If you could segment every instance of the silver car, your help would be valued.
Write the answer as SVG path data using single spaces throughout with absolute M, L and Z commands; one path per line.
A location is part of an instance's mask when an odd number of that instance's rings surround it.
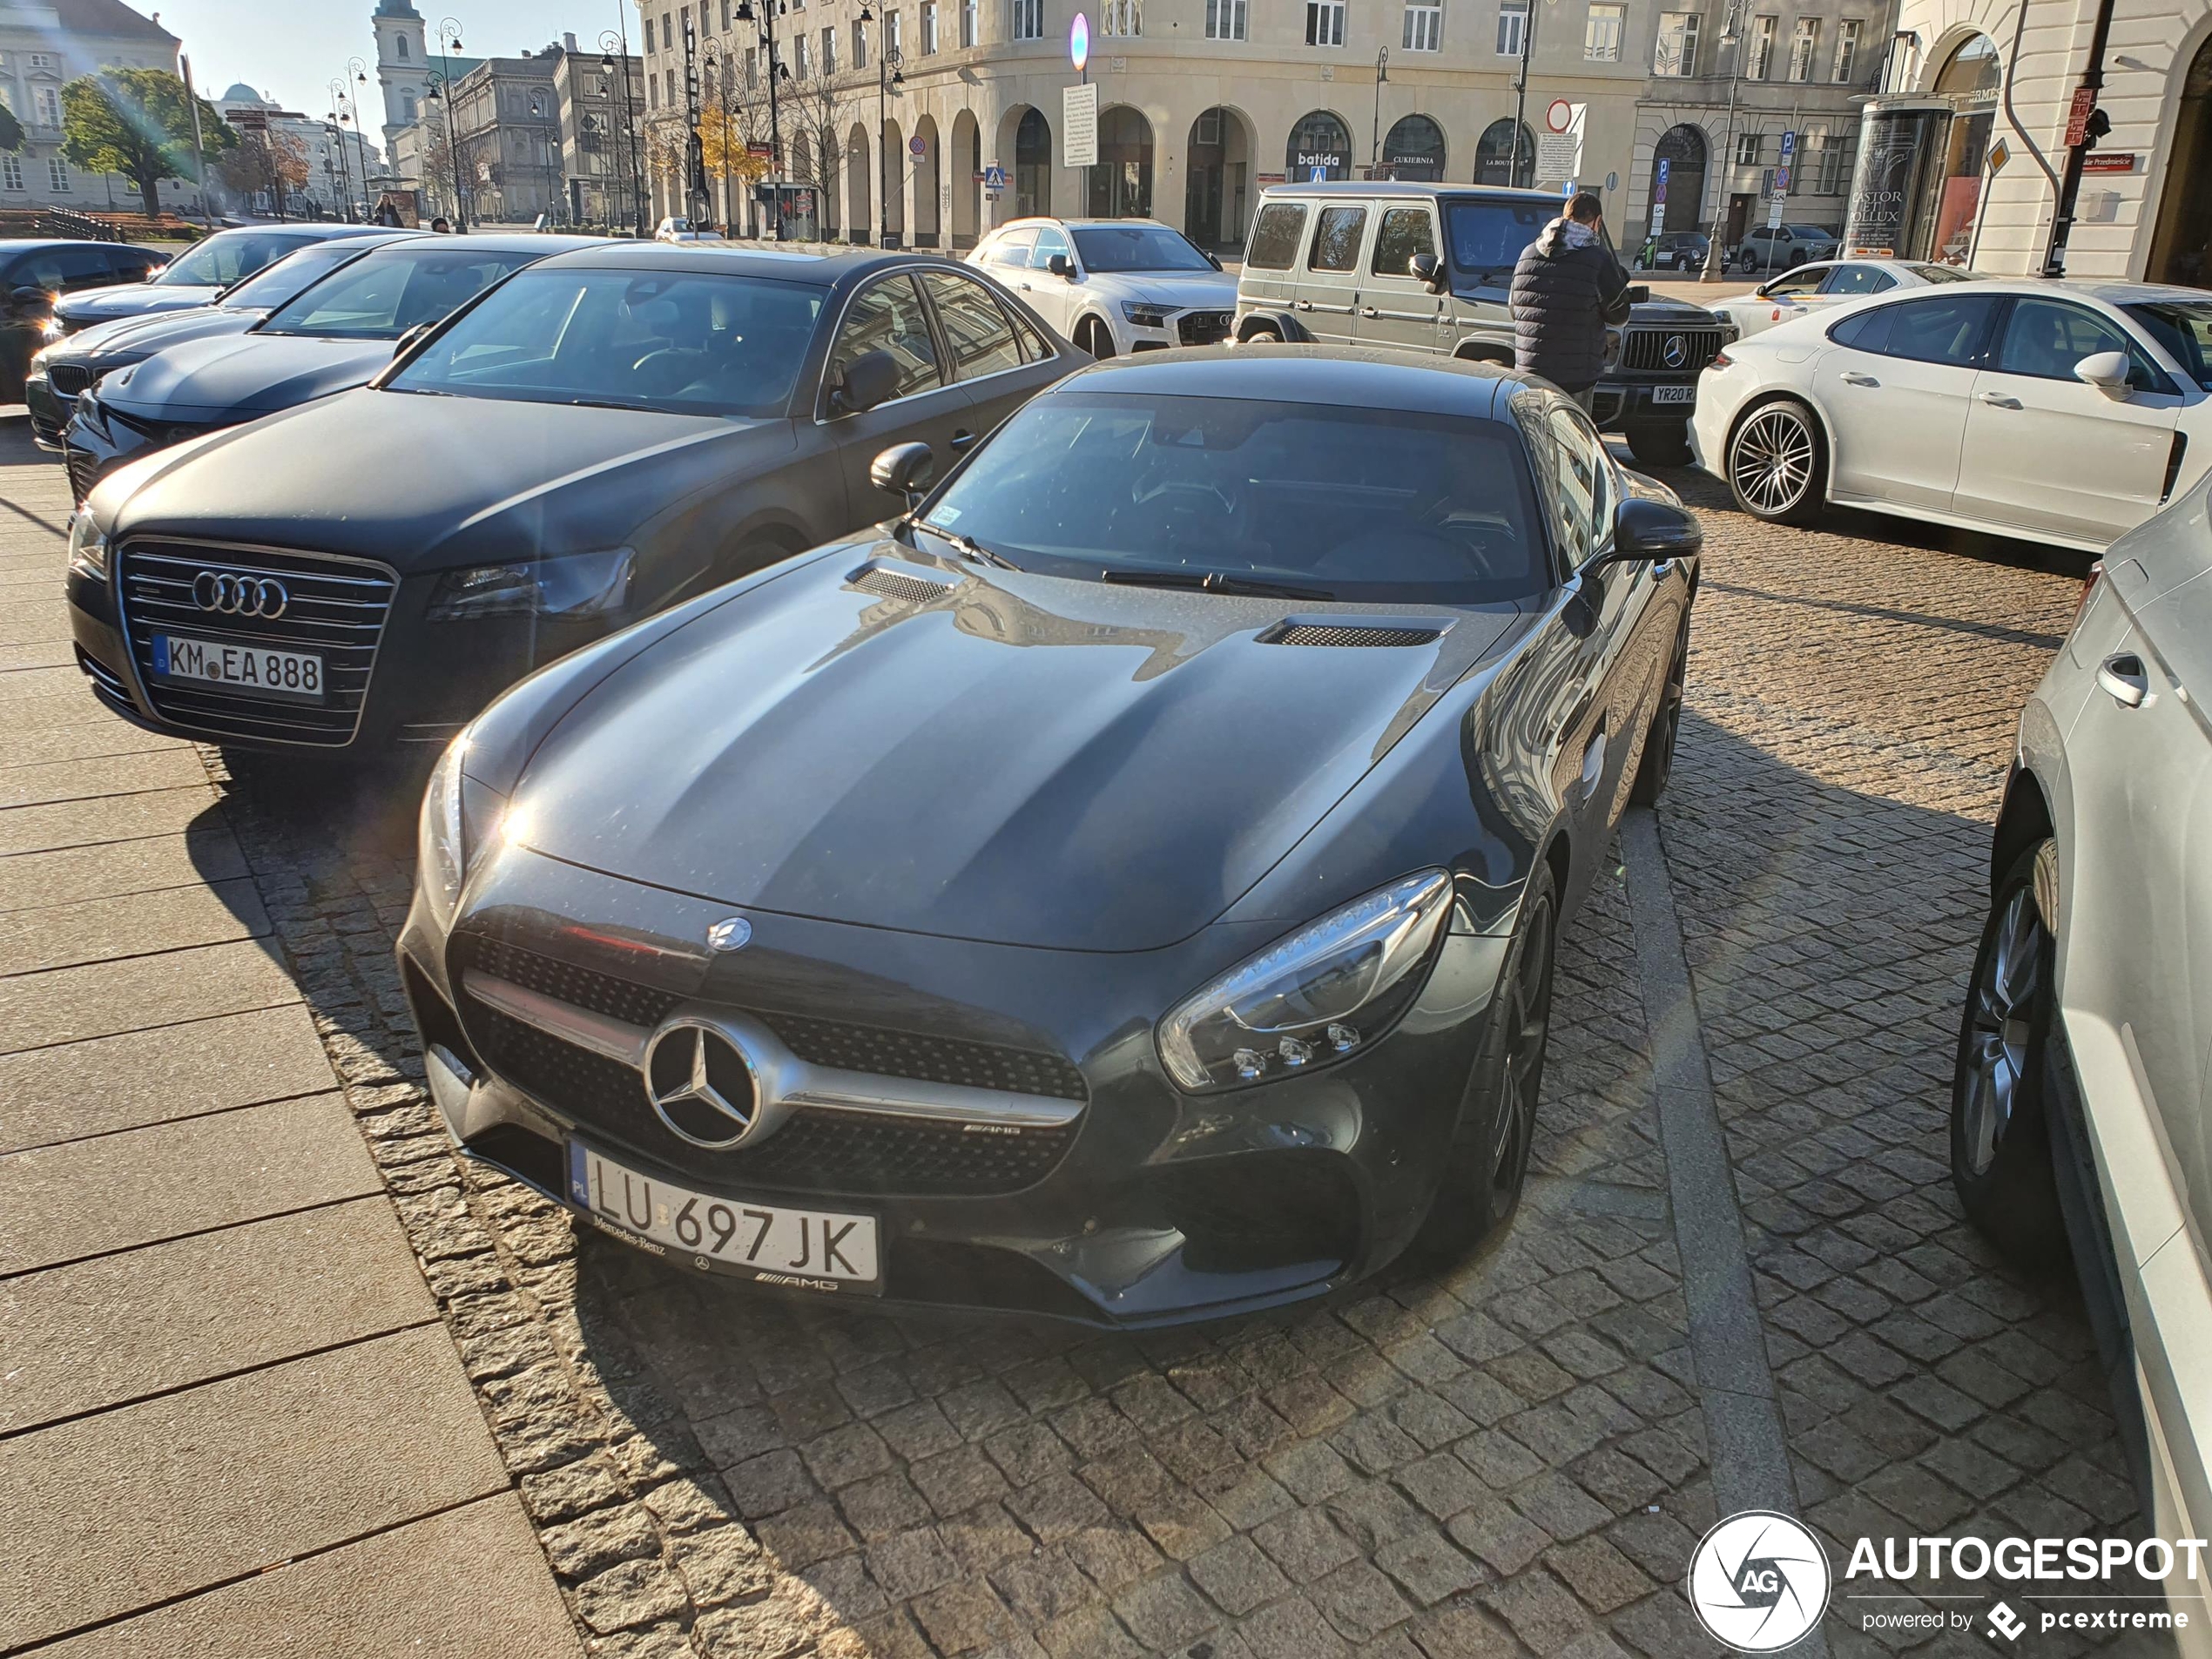
M 2152 1534 L 2168 1539 L 2204 1537 L 2212 1509 L 2212 1271 L 2205 1257 L 2212 1215 L 2212 532 L 2205 481 L 2111 546 L 2092 579 L 2071 634 L 2027 705 L 1993 846 L 1990 911 L 1970 983 L 1957 1055 L 1951 1135 L 1954 1183 L 1970 1219 L 2016 1258 L 2051 1259 L 2072 1247 Z M 2186 1653 L 2212 1652 L 2202 1618 L 2177 1634 Z

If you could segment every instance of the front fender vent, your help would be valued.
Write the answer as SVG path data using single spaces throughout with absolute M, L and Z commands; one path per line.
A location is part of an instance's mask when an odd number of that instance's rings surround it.
M 1345 624 L 1291 624 L 1259 636 L 1259 644 L 1305 647 L 1411 647 L 1432 644 L 1440 637 L 1440 628 Z
M 848 579 L 849 585 L 884 597 L 920 604 L 934 602 L 951 591 L 951 585 L 872 565 L 853 574 Z

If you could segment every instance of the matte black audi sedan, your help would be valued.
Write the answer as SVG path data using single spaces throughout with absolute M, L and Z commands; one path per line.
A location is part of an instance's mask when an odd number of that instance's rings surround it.
M 948 462 L 1038 390 L 1087 361 L 979 273 L 934 256 L 606 243 L 528 266 L 430 331 L 368 384 L 172 447 L 125 467 L 93 490 L 73 523 L 69 590 L 78 661 L 103 703 L 150 729 L 251 747 L 347 754 L 385 752 L 396 742 L 445 742 L 496 693 L 540 664 L 658 610 L 880 517 L 888 504 L 867 480 L 869 459 L 887 442 L 923 442 Z
M 563 659 L 496 701 L 446 752 L 423 804 L 419 885 L 398 954 L 438 1101 L 458 1143 L 635 1245 L 692 1267 L 808 1291 L 1022 1311 L 1128 1326 L 1221 1314 L 1318 1293 L 1421 1246 L 1456 1252 L 1504 1221 L 1521 1189 L 1541 1082 L 1557 929 L 1589 888 L 1624 804 L 1660 792 L 1673 753 L 1700 530 L 1667 490 L 1618 467 L 1572 401 L 1513 371 L 1343 348 L 1286 347 L 1264 354 L 1165 353 L 1098 365 L 1032 401 L 894 525 L 788 560 Z M 894 448 L 874 468 L 887 488 L 915 487 L 925 458 Z

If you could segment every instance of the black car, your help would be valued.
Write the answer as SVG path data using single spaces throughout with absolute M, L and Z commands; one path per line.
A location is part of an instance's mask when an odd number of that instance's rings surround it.
M 52 337 L 62 337 L 103 322 L 163 311 L 187 309 L 212 303 L 227 288 L 298 248 L 325 240 L 382 233 L 379 226 L 304 223 L 239 227 L 214 233 L 176 256 L 150 280 L 128 280 L 101 293 L 69 295 L 54 307 Z
M 445 1120 L 462 1147 L 670 1261 L 784 1285 L 1131 1325 L 1226 1313 L 1320 1293 L 1422 1246 L 1458 1252 L 1505 1220 L 1522 1185 L 1541 1079 L 1556 934 L 1601 871 L 1617 814 L 1665 786 L 1676 730 L 1700 529 L 1666 489 L 1618 468 L 1573 401 L 1516 372 L 1346 347 L 1169 352 L 1099 364 L 1033 401 L 900 523 L 783 563 L 564 659 L 492 705 L 446 752 L 424 800 L 418 887 L 398 956 Z M 909 486 L 924 458 L 894 448 L 874 468 L 887 488 Z
M 166 346 L 138 363 L 113 370 L 81 395 L 62 439 L 73 492 L 80 502 L 109 471 L 155 449 L 365 384 L 392 361 L 394 342 L 443 319 L 516 269 L 562 252 L 599 246 L 593 239 L 529 233 L 415 237 L 373 249 L 316 282 L 241 332 Z
M 69 295 L 88 290 L 139 284 L 162 268 L 165 256 L 156 251 L 128 245 L 83 240 L 0 240 L 0 406 L 21 401 L 27 366 L 39 348 L 63 331 L 55 314 L 57 304 Z
M 532 668 L 639 617 L 880 517 L 886 504 L 868 480 L 868 460 L 888 442 L 922 441 L 947 463 L 1035 392 L 1087 361 L 988 280 L 947 259 L 856 251 L 828 255 L 695 245 L 598 243 L 524 268 L 409 347 L 372 384 L 177 445 L 125 469 L 95 489 L 74 522 L 69 590 L 78 662 L 104 704 L 150 729 L 235 745 L 352 755 L 448 738 L 492 697 Z
M 1680 273 L 1702 271 L 1710 255 L 1710 238 L 1699 232 L 1665 233 L 1647 240 L 1640 262 L 1647 269 L 1669 269 Z
M 24 389 L 35 443 L 57 454 L 78 396 L 107 373 L 141 361 L 165 347 L 190 341 L 243 333 L 315 281 L 365 253 L 411 233 L 391 233 L 307 244 L 222 292 L 212 304 L 123 318 L 94 325 L 49 344 L 33 358 Z

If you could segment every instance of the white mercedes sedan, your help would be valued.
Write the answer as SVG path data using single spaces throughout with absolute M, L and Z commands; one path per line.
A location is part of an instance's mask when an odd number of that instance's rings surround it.
M 1010 287 L 1064 337 L 1099 359 L 1150 349 L 1216 344 L 1227 340 L 1235 314 L 1238 280 L 1179 232 L 1150 219 L 1067 219 L 1035 217 L 1013 220 L 989 234 L 968 258 Z
M 1701 375 L 1690 435 L 1699 465 L 1728 482 L 1743 509 L 1765 520 L 1804 523 L 1829 502 L 2098 552 L 2191 487 L 2212 465 L 2212 295 L 2194 288 L 2102 282 L 1991 280 L 1888 293 L 1782 324 L 1727 347 Z
M 1750 293 L 1707 304 L 1705 308 L 1736 323 L 1741 337 L 1748 338 L 1785 322 L 1858 299 L 1900 289 L 1980 279 L 1956 267 L 1921 261 L 1880 259 L 1847 259 L 1803 264 L 1758 287 Z

